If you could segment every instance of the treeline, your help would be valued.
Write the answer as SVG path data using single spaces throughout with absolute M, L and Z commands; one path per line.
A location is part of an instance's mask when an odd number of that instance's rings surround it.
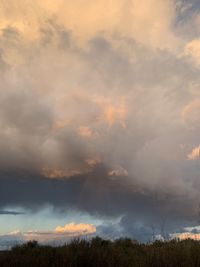
M 137 242 L 126 238 L 113 241 L 108 240 L 104 240 L 98 237 L 96 237 L 89 241 L 80 239 L 74 240 L 67 244 L 61 247 L 42 246 L 35 241 L 31 241 L 23 245 L 14 247 L 11 251 L 0 252 L 0 267 L 82 267 L 200 267 L 200 241 L 186 240 L 183 241 L 173 240 L 165 242 L 158 241 L 148 244 L 140 244 Z

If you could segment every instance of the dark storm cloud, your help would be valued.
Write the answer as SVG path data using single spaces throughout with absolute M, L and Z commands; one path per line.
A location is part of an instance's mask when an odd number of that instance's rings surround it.
M 194 225 L 198 217 L 194 200 L 183 196 L 178 196 L 161 190 L 158 192 L 144 191 L 136 185 L 129 184 L 125 177 L 118 177 L 118 181 L 107 177 L 107 168 L 104 166 L 98 166 L 93 172 L 87 175 L 74 176 L 65 180 L 52 180 L 34 175 L 6 174 L 1 178 L 0 201 L 2 207 L 5 205 L 13 207 L 20 206 L 32 212 L 39 210 L 47 205 L 52 205 L 55 209 L 55 211 L 64 213 L 69 210 L 73 210 L 90 213 L 95 216 L 107 218 L 116 218 L 121 216 L 120 222 L 114 225 L 103 225 L 97 229 L 99 234 L 112 238 L 127 235 L 147 241 L 152 237 L 153 230 L 157 234 L 166 234 L 172 231 L 179 230 L 186 225 Z M 112 231 L 108 230 L 112 227 Z

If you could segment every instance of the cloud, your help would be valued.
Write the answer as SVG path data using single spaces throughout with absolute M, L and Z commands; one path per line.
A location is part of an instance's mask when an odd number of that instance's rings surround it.
M 59 245 L 64 244 L 74 238 L 79 237 L 83 237 L 85 238 L 92 235 L 96 233 L 96 227 L 90 224 L 86 224 L 82 223 L 78 224 L 73 223 L 69 223 L 64 226 L 65 227 L 58 226 L 52 231 L 40 231 L 32 230 L 24 232 L 22 232 L 19 230 L 15 230 L 7 234 L 4 234 L 0 235 L 0 250 L 7 249 L 8 249 L 15 245 L 24 243 L 25 242 L 32 240 L 36 240 L 41 243 L 44 244 Z
M 199 226 L 195 226 L 193 227 L 187 227 L 183 228 L 181 232 L 171 234 L 171 238 L 176 238 L 181 240 L 190 239 L 199 240 L 200 238 L 199 230 Z
M 58 226 L 55 228 L 55 232 L 58 233 L 69 233 L 86 234 L 91 234 L 96 232 L 96 227 L 92 226 L 94 225 L 79 223 L 81 224 L 69 223 L 71 224 L 66 224 L 64 227 Z
M 31 40 L 33 40 L 38 37 L 38 29 L 44 29 L 45 22 L 49 19 L 53 17 L 55 21 L 74 32 L 75 32 L 77 37 L 83 41 L 88 40 L 98 32 L 118 33 L 129 36 L 135 39 L 139 42 L 147 44 L 155 48 L 175 48 L 180 41 L 173 32 L 171 25 L 175 19 L 176 13 L 176 6 L 175 1 L 169 0 L 164 1 L 160 0 L 147 0 L 145 4 L 138 0 L 132 1 L 119 0 L 107 3 L 105 0 L 96 0 L 94 4 L 87 0 L 84 6 L 82 6 L 79 0 L 74 1 L 70 3 L 63 0 L 58 1 L 55 3 L 50 3 L 47 1 L 32 1 L 19 3 L 19 2 L 15 0 L 15 1 L 0 2 L 2 21 L 0 26 L 5 28 L 8 25 L 12 25 L 17 28 Z M 50 35 L 53 35 L 54 32 L 50 26 L 47 30 L 43 30 L 46 36 L 45 41 L 51 39 Z M 11 12 L 7 15 L 10 6 L 14 7 Z M 79 19 L 77 22 L 77 15 Z
M 7 234 L 1 234 L 0 237 L 0 250 L 6 250 L 11 248 L 16 245 L 22 244 L 23 242 L 23 237 L 20 231 L 19 230 L 15 230 Z
M 200 84 L 199 69 L 185 51 L 199 37 L 183 36 L 180 31 L 181 23 L 176 27 L 177 14 L 182 14 L 191 8 L 181 3 L 179 13 L 176 1 L 147 0 L 145 4 L 141 1 L 118 1 L 107 3 L 105 9 L 105 1 L 86 2 L 83 8 L 78 0 L 70 3 L 61 0 L 51 4 L 47 1 L 30 1 L 29 3 L 13 1 L 0 1 L 1 28 L 0 41 L 1 94 L 0 105 L 0 208 L 21 207 L 34 212 L 49 204 L 61 212 L 71 209 L 87 213 L 99 218 L 122 218 L 118 226 L 115 225 L 116 233 L 131 234 L 142 236 L 142 232 L 150 236 L 154 227 L 160 232 L 165 220 L 169 231 L 179 228 L 183 221 L 187 225 L 193 224 L 197 220 L 200 186 L 198 177 L 199 167 L 187 160 L 188 148 L 195 147 L 199 142 L 199 88 Z M 15 8 L 10 9 L 11 3 Z
M 176 237 L 177 238 L 181 240 L 189 239 L 200 240 L 200 234 L 198 233 L 194 234 L 196 233 L 192 233 L 184 232 L 186 233 L 177 234 Z
M 77 174 L 81 174 L 81 172 L 76 170 L 70 170 L 60 169 L 58 168 L 52 169 L 48 167 L 43 167 L 41 171 L 41 174 L 46 177 L 49 178 L 56 179 L 60 179 L 69 177 L 79 175 Z
M 190 160 L 197 160 L 200 156 L 200 146 L 198 146 L 194 148 L 191 153 L 189 153 L 187 157 L 189 161 Z
M 109 171 L 108 175 L 111 176 L 121 176 L 125 177 L 129 175 L 128 174 L 127 170 L 126 170 L 120 166 L 116 166 L 116 168 L 110 171 Z
M 57 241 L 57 245 L 58 244 L 64 243 L 64 241 L 68 241 L 76 237 L 86 237 L 92 235 L 96 233 L 96 227 L 90 224 L 86 224 L 82 223 L 78 224 L 72 223 L 70 223 L 63 226 L 58 226 L 52 231 L 35 231 L 31 230 L 23 233 L 22 232 L 24 241 L 33 240 L 37 240 L 41 242 L 50 243 L 54 242 L 52 241 Z
M 97 138 L 98 136 L 98 134 L 94 132 L 87 126 L 80 126 L 78 129 L 78 131 L 79 135 L 83 137 L 84 138 Z
M 126 126 L 125 119 L 126 121 L 127 112 L 127 108 L 124 102 L 125 102 L 123 96 L 122 99 L 117 100 L 121 102 L 121 103 L 116 105 L 116 106 L 109 104 L 105 105 L 103 109 L 103 113 L 100 119 L 104 120 L 109 126 L 110 127 L 117 123 L 118 123 L 123 127 L 125 128 Z
M 0 215 L 22 215 L 26 213 L 23 212 L 9 211 L 7 211 L 9 210 L 0 210 Z
M 188 55 L 192 57 L 194 61 L 198 64 L 200 63 L 200 41 L 198 38 L 197 40 L 193 40 L 186 45 L 185 50 L 186 55 Z

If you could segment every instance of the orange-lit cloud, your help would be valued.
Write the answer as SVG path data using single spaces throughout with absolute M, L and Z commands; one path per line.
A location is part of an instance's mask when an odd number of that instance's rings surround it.
M 79 224 L 72 223 L 68 224 L 64 225 L 66 226 L 60 227 L 62 226 L 58 226 L 55 228 L 55 232 L 61 234 L 63 233 L 82 234 L 80 235 L 85 234 L 91 234 L 96 232 L 96 227 L 90 224 L 86 224 L 82 223 Z
M 185 232 L 186 233 L 177 234 L 176 237 L 177 238 L 181 240 L 192 239 L 196 240 L 200 240 L 200 234 L 199 233 L 195 233 Z
M 109 126 L 113 126 L 116 122 L 119 122 L 124 128 L 125 126 L 125 121 L 124 123 L 126 112 L 126 110 L 124 106 L 119 106 L 117 107 L 109 105 L 111 106 L 105 106 L 103 113 L 103 119 L 107 122 Z
M 17 50 L 10 52 L 9 47 L 5 47 L 6 57 L 9 62 L 19 64 L 28 48 L 27 41 L 31 46 L 33 41 L 38 41 L 38 47 L 40 42 L 41 34 L 55 36 L 54 45 L 56 42 L 56 34 L 53 28 L 56 25 L 64 25 L 57 28 L 62 32 L 63 26 L 74 33 L 78 42 L 83 43 L 100 32 L 106 32 L 110 34 L 117 33 L 123 36 L 128 36 L 148 46 L 153 48 L 177 50 L 182 42 L 173 31 L 171 26 L 176 14 L 176 6 L 173 0 L 147 0 L 144 2 L 137 0 L 133 1 L 119 0 L 111 1 L 101 0 L 97 0 L 93 2 L 86 0 L 83 5 L 80 0 L 70 1 L 59 0 L 52 2 L 44 0 L 34 0 L 26 1 L 9 0 L 5 1 L 0 1 L 0 14 L 1 18 L 0 27 L 2 29 L 10 26 L 17 29 L 23 37 L 23 41 Z M 46 26 L 50 22 L 47 30 L 44 30 Z
M 91 130 L 90 127 L 86 126 L 80 126 L 78 129 L 78 134 L 84 138 L 93 138 L 98 137 L 98 133 Z
M 59 168 L 43 167 L 41 173 L 44 176 L 48 178 L 54 179 L 55 177 L 55 179 L 71 177 L 82 173 L 81 171 L 77 170 L 67 170 Z
M 50 14 L 55 13 L 59 13 L 59 20 L 69 28 L 77 32 L 82 40 L 101 31 L 114 32 L 118 32 L 123 35 L 131 36 L 140 42 L 145 43 L 155 48 L 169 48 L 173 49 L 179 42 L 179 40 L 171 29 L 171 24 L 175 16 L 175 5 L 173 1 L 169 0 L 146 0 L 145 2 L 137 0 L 133 1 L 117 0 L 113 1 L 97 0 L 93 2 L 89 1 L 85 1 L 83 6 L 80 0 L 76 0 L 72 2 L 67 2 L 63 0 L 55 4 L 46 5 L 44 1 L 39 5 Z
M 99 158 L 87 158 L 89 159 L 85 159 L 80 167 L 77 165 L 76 169 L 68 168 L 70 169 L 59 167 L 54 167 L 54 168 L 49 165 L 50 166 L 46 166 L 42 167 L 40 173 L 45 177 L 52 179 L 61 179 L 71 177 L 78 175 L 85 174 L 91 172 L 95 166 L 101 162 Z
M 30 231 L 23 232 L 19 230 L 14 230 L 7 234 L 2 235 L 1 233 L 0 237 L 0 246 L 4 245 L 4 241 L 5 237 L 10 239 L 10 241 L 14 240 L 14 244 L 16 241 L 25 242 L 31 240 L 37 240 L 37 241 L 46 243 L 54 241 L 62 242 L 66 242 L 66 241 L 71 239 L 72 238 L 91 235 L 96 233 L 96 228 L 94 225 L 90 224 L 81 223 L 77 224 L 72 222 L 62 227 L 61 226 L 57 226 L 53 231 L 48 231 L 28 230 Z M 1 241 L 2 237 L 3 241 Z
M 187 155 L 188 160 L 196 160 L 200 158 L 200 145 L 196 147 L 188 154 L 188 157 Z
M 199 115 L 200 107 L 200 99 L 196 99 L 194 100 L 185 106 L 183 110 L 182 111 L 182 117 L 184 120 L 185 121 L 190 118 L 190 116 L 194 117 L 196 114 L 197 111 Z
M 61 129 L 67 126 L 68 124 L 69 126 L 70 120 L 68 118 L 64 118 L 66 119 L 60 120 L 55 121 L 53 127 L 53 131 Z
M 189 56 L 191 56 L 192 59 L 198 64 L 200 64 L 200 39 L 196 39 L 191 41 L 185 46 L 185 54 Z
M 111 127 L 115 124 L 120 124 L 124 129 L 126 126 L 126 119 L 128 111 L 127 108 L 125 101 L 125 97 L 118 97 L 114 102 L 112 99 L 103 97 L 96 97 L 94 100 L 99 106 L 102 110 L 102 112 L 99 118 L 100 122 L 101 120 L 103 121 L 109 125 L 109 127 Z
M 99 159 L 86 159 L 85 162 L 92 168 L 101 162 L 101 160 Z

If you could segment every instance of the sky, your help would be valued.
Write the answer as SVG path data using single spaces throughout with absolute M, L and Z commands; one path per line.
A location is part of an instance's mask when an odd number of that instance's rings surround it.
M 111 239 L 125 236 L 142 241 L 148 241 L 157 236 L 165 238 L 178 234 L 182 238 L 189 235 L 198 237 L 200 216 L 200 136 L 200 5 L 198 0 L 76 0 L 72 1 L 28 0 L 0 0 L 0 247 L 4 248 L 16 243 L 33 239 L 52 244 L 64 242 L 74 237 L 90 237 L 96 235 Z

